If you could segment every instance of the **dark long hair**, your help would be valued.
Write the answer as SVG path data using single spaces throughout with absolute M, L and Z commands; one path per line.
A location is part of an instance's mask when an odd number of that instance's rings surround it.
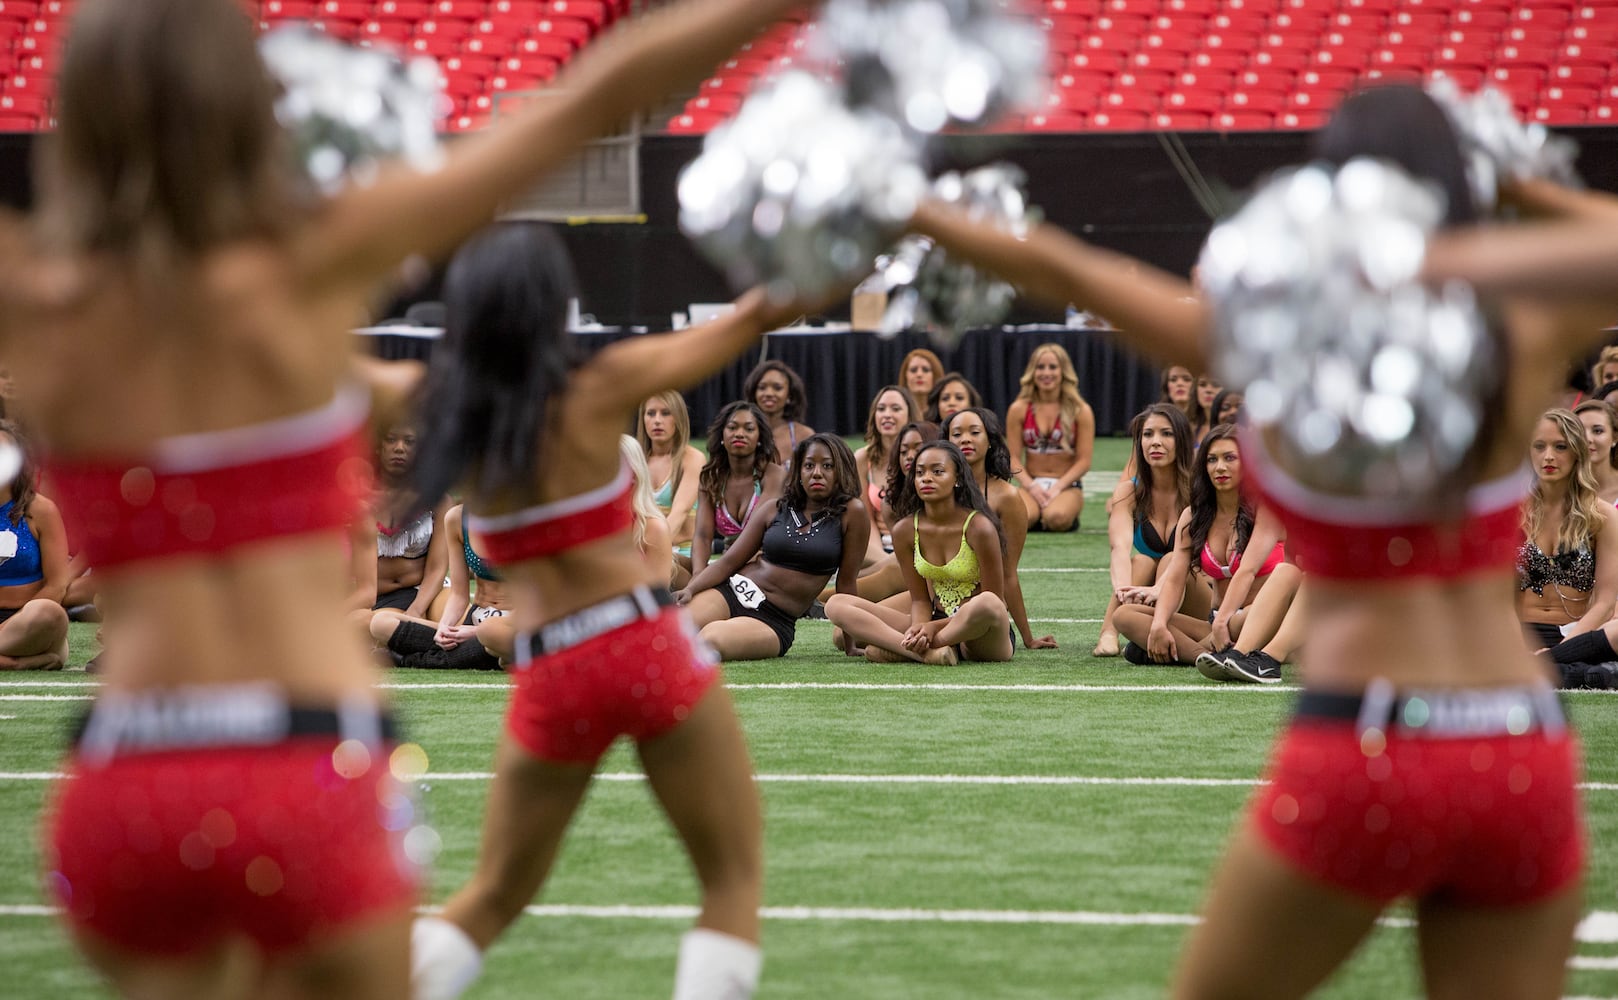
M 1132 438 L 1136 472 L 1134 484 L 1135 507 L 1134 520 L 1138 526 L 1150 518 L 1152 498 L 1151 468 L 1147 463 L 1141 439 L 1146 421 L 1153 416 L 1161 416 L 1169 422 L 1176 444 L 1175 466 L 1178 502 L 1182 508 L 1190 502 L 1191 467 L 1194 455 L 1193 440 L 1194 433 L 1184 413 L 1179 407 L 1169 403 L 1154 403 L 1146 407 L 1131 421 L 1130 434 Z
M 883 502 L 888 505 L 901 489 L 907 473 L 900 465 L 900 450 L 899 445 L 907 434 L 914 430 L 921 435 L 923 445 L 940 439 L 941 433 L 940 428 L 934 423 L 918 420 L 913 420 L 902 426 L 895 439 L 895 447 L 888 458 L 886 483 L 882 491 Z
M 788 385 L 787 399 L 782 410 L 783 419 L 793 422 L 804 420 L 807 404 L 807 393 L 804 381 L 788 364 L 778 360 L 766 360 L 760 362 L 747 376 L 743 386 L 743 399 L 754 402 L 758 385 L 765 372 L 776 371 L 782 374 Z
M 707 495 L 716 506 L 723 504 L 725 486 L 731 474 L 730 456 L 721 439 L 725 426 L 737 411 L 749 410 L 758 426 L 759 442 L 753 457 L 752 475 L 755 483 L 762 483 L 767 467 L 780 461 L 768 419 L 756 405 L 746 400 L 738 400 L 725 405 L 711 423 L 707 433 L 708 458 L 701 470 L 699 478 L 699 490 Z
M 810 436 L 799 442 L 793 452 L 779 510 L 795 510 L 805 514 L 808 502 L 808 495 L 801 482 L 801 467 L 808 448 L 817 443 L 824 445 L 831 451 L 837 478 L 824 508 L 840 518 L 846 510 L 849 502 L 859 496 L 861 487 L 854 455 L 842 438 L 836 435 L 822 432 Z
M 964 509 L 977 511 L 988 516 L 998 530 L 999 524 L 983 492 L 977 485 L 969 464 L 957 446 L 943 439 L 925 444 L 908 475 L 903 478 L 899 493 L 890 499 L 895 520 L 913 515 L 925 506 L 915 488 L 916 467 L 920 465 L 920 456 L 930 451 L 944 451 L 953 465 L 957 480 L 953 493 L 955 504 Z
M 997 417 L 992 411 L 980 406 L 973 406 L 953 414 L 942 423 L 941 435 L 944 440 L 949 440 L 949 429 L 954 420 L 964 414 L 970 413 L 979 417 L 983 424 L 987 441 L 987 448 L 984 458 L 987 477 L 1009 480 L 1012 474 L 1011 453 Z
M 0 433 L 10 437 L 20 452 L 21 464 L 17 473 L 10 484 L 12 496 L 12 508 L 9 514 L 9 521 L 14 526 L 20 525 L 27 514 L 36 495 L 39 477 L 36 457 L 29 441 L 15 421 L 0 418 Z
M 928 394 L 926 410 L 922 418 L 935 423 L 940 423 L 939 403 L 944 387 L 953 382 L 960 382 L 966 387 L 970 407 L 982 407 L 983 401 L 981 393 L 965 375 L 957 371 L 951 371 L 938 379 Z
M 495 225 L 474 236 L 453 258 L 445 278 L 446 334 L 433 352 L 421 399 L 424 407 L 415 473 L 419 496 L 439 498 L 470 473 L 469 487 L 484 498 L 509 490 L 525 495 L 541 462 L 541 432 L 552 404 L 579 360 L 564 327 L 568 303 L 574 292 L 574 273 L 562 242 L 550 227 L 532 222 Z
M 1218 501 L 1217 492 L 1208 474 L 1207 465 L 1212 446 L 1219 441 L 1237 441 L 1237 430 L 1233 424 L 1222 424 L 1210 429 L 1197 453 L 1197 471 L 1192 478 L 1189 507 L 1191 512 L 1189 527 L 1191 549 L 1195 567 L 1195 554 L 1200 552 L 1207 539 L 1217 514 Z M 1245 486 L 1245 473 L 1242 482 L 1238 484 L 1239 501 L 1231 554 L 1244 552 L 1253 529 L 1256 509 Z

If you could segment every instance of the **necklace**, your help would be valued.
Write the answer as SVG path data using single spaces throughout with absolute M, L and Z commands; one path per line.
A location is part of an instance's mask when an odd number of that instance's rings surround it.
M 806 539 L 813 536 L 819 525 L 825 522 L 833 513 L 829 510 L 823 510 L 819 513 L 812 516 L 808 522 L 804 521 L 797 510 L 789 508 L 788 512 L 793 522 L 793 530 L 788 533 L 795 543 L 800 544 Z

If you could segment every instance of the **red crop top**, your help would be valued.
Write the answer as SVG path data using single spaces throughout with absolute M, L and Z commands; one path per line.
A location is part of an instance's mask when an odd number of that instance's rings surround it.
M 1310 574 L 1338 580 L 1391 581 L 1405 579 L 1450 579 L 1488 571 L 1513 569 L 1521 535 L 1519 507 L 1532 482 L 1525 471 L 1472 487 L 1466 497 L 1464 515 L 1451 522 L 1413 521 L 1410 513 L 1365 499 L 1322 494 L 1300 484 L 1268 460 L 1257 434 L 1243 433 L 1242 447 L 1265 501 L 1281 519 L 1301 570 Z
M 477 537 L 477 544 L 491 563 L 501 565 L 554 556 L 571 549 L 629 529 L 633 525 L 635 514 L 632 503 L 634 483 L 629 466 L 625 463 L 615 479 L 600 487 L 569 498 L 533 506 L 515 512 L 487 517 L 467 514 L 466 525 Z
M 350 523 L 368 495 L 373 476 L 364 452 L 363 426 L 368 404 L 364 390 L 349 386 L 321 409 L 254 425 L 163 439 L 142 459 L 108 456 L 50 456 L 45 471 L 85 557 L 94 568 L 107 569 L 164 557 L 220 554 L 244 545 L 299 534 L 341 530 Z

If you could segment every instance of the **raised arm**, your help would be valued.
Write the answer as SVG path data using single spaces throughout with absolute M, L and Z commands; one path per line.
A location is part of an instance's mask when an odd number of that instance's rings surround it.
M 554 92 L 534 102 L 503 123 L 454 144 L 441 170 L 425 175 L 402 168 L 391 169 L 369 187 L 355 187 L 333 200 L 297 250 L 305 274 L 312 283 L 381 278 L 410 253 L 441 256 L 494 217 L 495 212 L 588 142 L 672 92 L 691 86 L 760 30 L 802 4 L 802 0 L 686 0 L 640 14 L 588 48 L 555 79 Z
M 1099 313 L 1120 326 L 1131 345 L 1160 362 L 1185 365 L 1196 371 L 1205 370 L 1206 311 L 1189 282 L 1136 260 L 1086 244 L 1052 225 L 1036 225 L 1023 238 L 970 218 L 958 210 L 935 203 L 926 203 L 913 215 L 912 229 L 931 237 L 955 254 L 1004 276 L 1028 296 L 1058 309 L 1072 302 Z
M 1618 225 L 1610 218 L 1582 217 L 1568 220 L 1512 226 L 1479 227 L 1442 235 L 1430 242 L 1424 264 L 1424 276 L 1431 281 L 1462 279 L 1488 295 L 1557 299 L 1582 299 L 1618 304 Z

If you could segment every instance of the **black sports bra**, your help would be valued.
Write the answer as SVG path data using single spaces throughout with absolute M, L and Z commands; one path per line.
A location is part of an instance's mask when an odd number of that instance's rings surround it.
M 784 502 L 762 538 L 761 550 L 765 559 L 778 566 L 811 575 L 830 577 L 841 565 L 843 547 L 842 517 L 830 511 L 823 511 L 808 519 L 800 512 L 786 507 Z

